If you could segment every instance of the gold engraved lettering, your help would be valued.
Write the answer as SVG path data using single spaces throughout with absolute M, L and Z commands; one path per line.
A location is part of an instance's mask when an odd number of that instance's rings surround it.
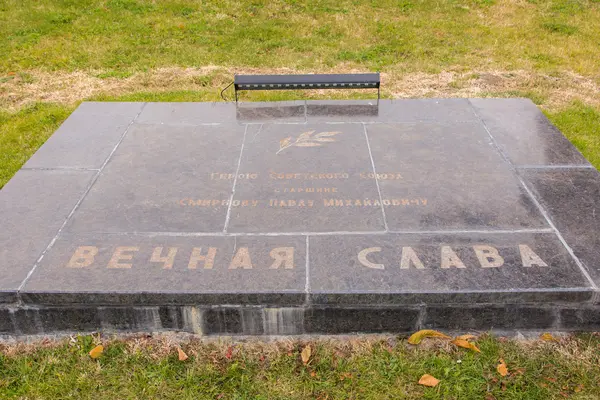
M 120 261 L 125 260 L 132 260 L 133 256 L 132 252 L 136 252 L 139 251 L 139 247 L 117 247 L 110 260 L 106 268 L 112 268 L 127 269 L 132 267 L 132 264 L 128 263 L 120 263 Z
M 216 254 L 217 250 L 215 247 L 209 247 L 206 256 L 201 254 L 202 247 L 194 247 L 188 264 L 188 269 L 196 269 L 199 262 L 204 262 L 203 269 L 212 269 L 213 267 Z
M 465 266 L 456 253 L 448 246 L 442 246 L 441 251 L 441 268 L 448 268 L 452 267 L 461 268 L 466 268 Z
M 546 267 L 549 265 L 543 261 L 529 246 L 525 245 L 519 245 L 519 249 L 522 261 L 523 267 L 530 267 L 535 265 L 538 266 Z
M 79 246 L 74 253 L 67 265 L 67 267 L 72 268 L 81 268 L 90 266 L 94 261 L 95 257 L 98 252 L 98 248 L 94 246 Z
M 271 250 L 270 255 L 274 260 L 273 264 L 268 268 L 273 269 L 277 269 L 283 265 L 285 269 L 294 269 L 294 247 L 279 247 Z
M 376 269 L 383 269 L 385 268 L 383 264 L 378 264 L 370 262 L 367 258 L 367 255 L 373 252 L 381 252 L 381 248 L 379 247 L 372 247 L 363 250 L 358 253 L 358 259 L 361 264 L 369 268 Z
M 423 264 L 414 251 L 411 247 L 403 247 L 402 252 L 400 264 L 400 269 L 409 269 L 412 262 L 416 269 L 423 269 L 425 268 Z
M 252 269 L 252 265 L 248 249 L 247 247 L 240 247 L 237 251 L 230 264 L 229 269 L 236 269 L 240 268 L 247 269 Z
M 150 260 L 150 262 L 163 262 L 163 269 L 172 269 L 174 262 L 175 257 L 178 249 L 174 247 L 170 247 L 168 250 L 168 253 L 166 257 L 162 256 L 163 247 L 156 247 L 154 250 Z
M 474 245 L 473 248 L 482 268 L 496 268 L 502 266 L 504 263 L 504 259 L 499 254 L 497 249 L 491 246 L 483 245 Z

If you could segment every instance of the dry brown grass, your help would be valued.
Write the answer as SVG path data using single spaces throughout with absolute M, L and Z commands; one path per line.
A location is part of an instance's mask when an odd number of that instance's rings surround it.
M 139 92 L 167 92 L 184 90 L 204 91 L 211 100 L 219 100 L 218 91 L 227 84 L 235 73 L 262 73 L 285 74 L 306 72 L 282 68 L 278 69 L 227 68 L 216 66 L 206 66 L 198 68 L 160 68 L 122 78 L 100 78 L 103 71 L 52 72 L 34 70 L 19 74 L 0 84 L 0 108 L 14 112 L 34 102 L 48 102 L 69 105 L 100 95 L 117 96 Z M 393 98 L 438 97 L 480 97 L 492 95 L 536 95 L 543 99 L 541 107 L 551 110 L 559 109 L 577 100 L 596 107 L 600 106 L 600 85 L 597 78 L 581 76 L 571 72 L 549 75 L 523 70 L 504 71 L 500 70 L 488 70 L 469 72 L 445 71 L 437 74 L 388 72 L 382 74 L 382 95 Z M 335 72 L 358 72 L 350 67 L 336 68 Z M 322 95 L 318 91 L 307 96 Z

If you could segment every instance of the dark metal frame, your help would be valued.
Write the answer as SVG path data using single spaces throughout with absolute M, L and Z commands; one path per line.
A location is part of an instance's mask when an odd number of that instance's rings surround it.
M 378 102 L 380 98 L 380 73 L 369 73 L 365 74 L 330 74 L 286 75 L 235 75 L 233 84 L 235 89 L 236 104 L 238 101 L 238 91 L 243 90 L 287 90 L 310 89 L 370 89 L 377 88 L 378 92 Z

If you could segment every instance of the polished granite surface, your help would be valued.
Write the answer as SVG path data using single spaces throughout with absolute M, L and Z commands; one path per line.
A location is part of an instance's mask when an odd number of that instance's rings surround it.
M 8 228 L 0 232 L 1 302 L 40 305 L 265 305 L 312 308 L 303 324 L 326 323 L 329 306 L 385 306 L 427 304 L 597 303 L 600 280 L 600 175 L 528 99 L 421 99 L 368 101 L 323 101 L 264 103 L 83 103 L 0 192 L 0 215 Z M 401 312 L 420 322 L 411 308 Z

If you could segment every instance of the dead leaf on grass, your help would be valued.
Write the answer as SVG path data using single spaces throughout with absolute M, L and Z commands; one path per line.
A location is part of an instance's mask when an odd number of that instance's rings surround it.
M 500 375 L 504 377 L 505 376 L 508 374 L 508 370 L 506 365 L 503 359 L 500 359 L 500 363 L 497 367 L 497 371 Z
M 464 334 L 466 335 L 461 335 L 456 337 L 456 339 L 465 340 L 467 341 L 476 339 L 478 338 L 474 335 L 470 334 Z
M 435 338 L 452 339 L 451 337 L 444 334 L 440 332 L 433 330 L 421 330 L 417 332 L 416 332 L 409 337 L 408 342 L 410 344 L 411 344 L 415 345 L 420 343 L 424 338 L 429 337 Z
M 434 387 L 438 385 L 440 381 L 434 377 L 428 374 L 425 374 L 419 379 L 418 384 L 425 386 L 432 387 Z
M 303 363 L 306 364 L 309 362 L 311 355 L 311 349 L 310 345 L 308 345 L 302 350 L 301 354 L 301 358 Z
M 180 361 L 184 361 L 188 359 L 188 355 L 179 347 L 177 347 L 178 355 L 179 362 Z
M 470 349 L 476 352 L 481 352 L 479 348 L 474 344 L 466 340 L 460 339 L 458 339 L 458 338 L 450 342 L 459 347 Z
M 233 354 L 233 346 L 229 346 L 226 352 L 225 356 L 227 359 L 231 359 Z
M 102 345 L 98 345 L 92 349 L 89 353 L 89 354 L 92 359 L 96 359 L 100 357 L 100 356 L 103 352 L 104 348 Z
M 558 338 L 557 340 L 552 334 L 548 333 L 542 333 L 544 334 L 540 335 L 540 339 L 544 341 L 551 342 L 558 342 Z

